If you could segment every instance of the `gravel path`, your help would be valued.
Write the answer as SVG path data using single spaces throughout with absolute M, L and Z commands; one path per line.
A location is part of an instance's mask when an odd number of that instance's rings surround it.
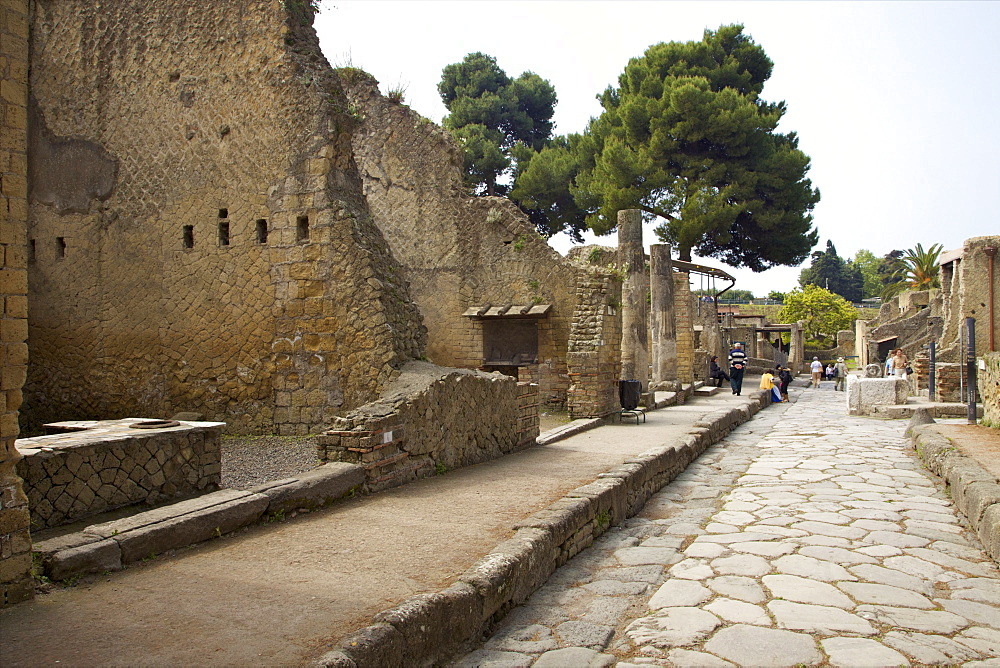
M 316 449 L 316 436 L 224 436 L 222 442 L 222 488 L 245 489 L 267 482 L 293 476 L 319 466 Z

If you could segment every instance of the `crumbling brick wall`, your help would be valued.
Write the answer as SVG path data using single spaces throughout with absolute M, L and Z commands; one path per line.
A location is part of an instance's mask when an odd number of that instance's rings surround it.
M 575 268 L 548 245 L 522 213 L 508 199 L 493 197 L 468 197 L 463 186 L 461 150 L 450 134 L 404 105 L 380 95 L 375 79 L 358 69 L 346 68 L 338 70 L 349 98 L 362 120 L 353 136 L 355 156 L 373 217 L 399 260 L 428 329 L 428 358 L 444 366 L 479 367 L 483 361 L 477 342 L 476 324 L 460 317 L 470 306 L 543 303 L 554 305 L 549 316 L 539 324 L 539 390 L 543 403 L 564 403 L 567 394 L 566 353 L 575 301 Z
M 222 3 L 126 0 L 99 5 L 83 0 L 40 0 L 34 3 L 31 84 L 32 197 L 29 226 L 32 360 L 27 387 L 27 412 L 35 423 L 57 419 L 167 416 L 177 411 L 198 411 L 237 430 L 298 434 L 327 425 L 337 413 L 373 399 L 406 360 L 422 355 L 426 336 L 399 266 L 367 209 L 352 155 L 352 135 L 359 121 L 320 51 L 305 3 L 247 0 Z
M 0 113 L 0 608 L 30 598 L 33 592 L 28 502 L 15 467 L 19 456 L 14 444 L 19 432 L 18 415 L 28 360 L 27 335 L 27 296 L 26 247 L 27 202 L 27 152 L 28 4 L 27 0 L 8 0 L 0 4 Z

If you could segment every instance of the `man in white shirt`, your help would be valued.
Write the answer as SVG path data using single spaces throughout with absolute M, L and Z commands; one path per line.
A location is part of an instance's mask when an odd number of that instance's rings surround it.
M 814 357 L 810 365 L 812 376 L 812 387 L 818 389 L 824 368 L 818 357 Z

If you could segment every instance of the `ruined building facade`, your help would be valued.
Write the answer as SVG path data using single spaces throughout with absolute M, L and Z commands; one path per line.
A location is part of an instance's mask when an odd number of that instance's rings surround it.
M 311 426 L 329 421 L 341 408 L 369 400 L 405 360 L 423 355 L 426 337 L 401 272 L 366 205 L 352 154 L 351 135 L 357 122 L 336 79 L 319 55 L 314 33 L 280 3 L 268 1 L 193 5 L 183 0 L 155 3 L 128 0 L 100 7 L 88 2 L 35 2 L 32 28 L 29 122 L 31 199 L 28 230 L 31 360 L 24 411 L 33 422 L 89 417 L 162 416 L 189 409 L 223 421 L 239 432 L 276 428 L 281 433 L 306 433 Z
M 380 95 L 372 78 L 356 69 L 333 70 L 321 54 L 306 1 L 241 0 L 225 3 L 125 0 L 97 5 L 83 0 L 9 0 L 3 4 L 3 155 L 2 299 L 3 432 L 0 444 L 0 575 L 7 602 L 29 594 L 30 543 L 26 500 L 14 469 L 18 420 L 31 429 L 56 420 L 167 416 L 188 410 L 225 423 L 230 431 L 302 434 L 327 429 L 340 416 L 377 400 L 414 361 L 503 372 L 536 383 L 540 403 L 565 404 L 571 392 L 571 322 L 580 302 L 621 289 L 598 270 L 576 266 L 552 251 L 515 206 L 500 198 L 469 198 L 462 188 L 461 157 L 455 141 L 430 121 Z M 610 338 L 599 340 L 609 367 L 617 365 L 616 315 L 605 314 Z M 599 377 L 576 389 L 582 397 L 610 379 Z M 612 409 L 606 402 L 589 409 L 600 415 Z

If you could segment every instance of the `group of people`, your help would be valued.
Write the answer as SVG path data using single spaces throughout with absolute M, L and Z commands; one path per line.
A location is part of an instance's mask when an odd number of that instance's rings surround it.
M 810 365 L 810 369 L 812 376 L 812 387 L 817 389 L 825 374 L 827 380 L 831 380 L 835 381 L 834 391 L 845 391 L 848 372 L 844 357 L 838 357 L 836 364 L 830 363 L 824 369 L 824 366 L 818 357 L 814 357 Z
M 710 363 L 710 378 L 717 381 L 717 387 L 721 387 L 723 381 L 729 381 L 733 394 L 739 396 L 742 390 L 742 384 L 748 357 L 738 341 L 729 353 L 729 374 L 719 365 L 719 356 L 712 356 Z M 813 388 L 818 388 L 823 377 L 835 381 L 834 391 L 845 391 L 848 371 L 844 357 L 838 357 L 836 362 L 825 365 L 815 356 L 810 365 Z M 773 372 L 767 371 L 761 376 L 760 389 L 772 390 L 772 401 L 777 402 L 788 401 L 788 386 L 793 378 L 790 369 L 777 364 Z M 908 363 L 901 349 L 896 349 L 887 361 L 886 372 L 906 377 Z
M 728 354 L 729 374 L 718 364 L 719 356 L 712 356 L 710 363 L 710 377 L 717 381 L 717 387 L 721 387 L 723 381 L 729 381 L 733 395 L 740 396 L 747 360 L 747 356 L 740 342 L 736 342 Z M 771 390 L 773 394 L 772 398 L 774 402 L 788 401 L 787 389 L 793 377 L 789 369 L 778 364 L 775 368 L 775 373 L 767 372 L 762 375 L 760 388 Z

